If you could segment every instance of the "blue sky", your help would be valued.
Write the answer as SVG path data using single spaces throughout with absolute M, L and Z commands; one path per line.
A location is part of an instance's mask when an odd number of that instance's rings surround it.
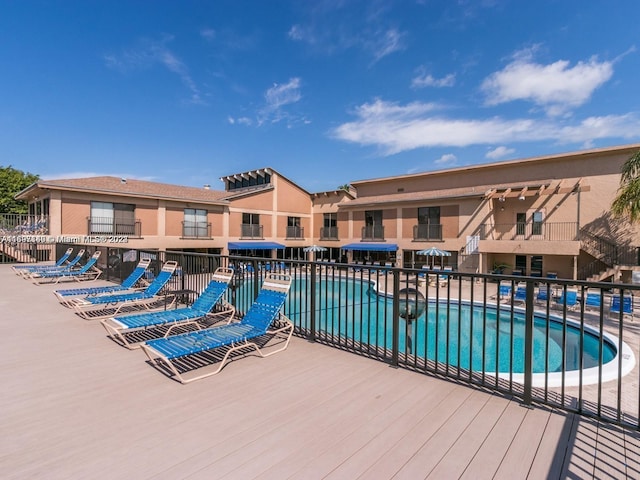
M 638 28 L 640 4 L 637 0 L 477 0 L 351 1 L 347 0 L 85 1 L 0 1 L 0 162 L 46 178 L 111 175 L 222 189 L 220 176 L 270 166 L 311 192 L 330 190 L 350 181 L 640 142 L 640 34 Z

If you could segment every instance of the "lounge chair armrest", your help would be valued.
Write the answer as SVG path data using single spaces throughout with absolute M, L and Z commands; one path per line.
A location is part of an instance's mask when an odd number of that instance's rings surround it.
M 183 322 L 176 324 L 170 326 L 165 333 L 164 338 L 171 336 L 171 332 L 176 328 L 183 328 L 186 326 L 190 325 L 194 325 L 197 329 L 198 330 L 202 330 L 202 328 L 197 320 L 192 320 L 194 321 Z

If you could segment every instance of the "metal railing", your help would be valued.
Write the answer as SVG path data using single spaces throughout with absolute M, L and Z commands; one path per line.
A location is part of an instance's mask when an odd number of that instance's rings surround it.
M 532 222 L 528 223 L 490 224 L 481 224 L 479 230 L 481 240 L 533 240 L 556 241 L 573 241 L 578 240 L 577 222 Z
M 605 264 L 609 267 L 615 265 L 640 265 L 640 246 L 620 245 L 613 242 L 582 228 L 580 234 L 581 248 L 601 262 Z
M 254 238 L 263 239 L 263 225 L 255 224 L 241 224 L 241 238 Z
M 294 323 L 297 336 L 418 372 L 448 378 L 512 396 L 526 405 L 546 405 L 635 429 L 640 431 L 640 373 L 634 362 L 640 334 L 636 326 L 640 316 L 640 285 L 601 283 L 541 278 L 410 269 L 389 267 L 172 252 L 143 252 L 117 248 L 99 247 L 105 249 L 105 278 L 125 278 L 142 254 L 153 256 L 152 271 L 156 272 L 166 260 L 176 260 L 180 267 L 169 288 L 180 291 L 197 292 L 202 290 L 217 266 L 233 266 L 236 274 L 227 294 L 241 318 L 251 305 L 266 275 L 273 271 L 289 273 L 293 283 L 283 311 Z M 58 256 L 68 246 L 58 244 Z
M 141 221 L 137 219 L 129 221 L 125 220 L 119 220 L 109 217 L 88 217 L 87 222 L 88 226 L 87 230 L 89 235 L 119 235 L 140 238 L 141 236 Z
M 8 214 L 0 214 L 0 235 L 46 235 L 49 231 L 49 217 L 45 215 L 15 214 Z
M 362 233 L 361 238 L 365 241 L 367 240 L 380 241 L 384 240 L 384 225 L 370 225 L 362 227 Z
M 303 239 L 304 237 L 304 228 L 299 226 L 287 226 L 286 229 L 286 238 L 289 239 Z
M 338 232 L 338 228 L 337 226 L 334 226 L 330 227 L 321 227 L 320 232 L 320 239 L 323 240 L 337 240 L 339 239 Z
M 182 221 L 182 238 L 196 238 L 211 239 L 211 223 L 203 222 L 190 222 Z
M 438 240 L 442 240 L 442 224 L 419 224 L 413 226 L 413 239 L 416 241 L 421 241 Z

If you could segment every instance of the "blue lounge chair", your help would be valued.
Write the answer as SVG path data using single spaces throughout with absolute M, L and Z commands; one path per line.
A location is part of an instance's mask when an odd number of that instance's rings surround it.
M 151 363 L 160 368 L 164 366 L 182 383 L 186 383 L 219 373 L 233 352 L 250 348 L 255 349 L 260 356 L 266 357 L 287 349 L 294 327 L 290 320 L 280 313 L 286 299 L 291 283 L 291 276 L 284 274 L 268 274 L 257 297 L 240 322 L 148 341 L 141 346 Z M 205 352 L 225 347 L 226 351 L 218 366 L 212 371 L 200 374 L 187 375 L 195 364 L 210 363 L 211 356 Z M 281 343 L 278 348 L 272 347 L 267 353 L 263 352 L 265 345 L 257 339 L 266 335 L 271 335 L 279 339 Z
M 584 304 L 586 309 L 595 309 L 599 310 L 602 304 L 601 299 L 601 292 L 593 292 L 587 291 L 585 300 Z
M 574 310 L 578 305 L 578 291 L 574 289 L 567 289 L 562 291 L 560 295 L 554 299 L 555 305 L 559 308 L 564 308 L 565 304 L 568 310 Z
M 93 296 L 82 298 L 77 297 L 69 299 L 69 304 L 79 316 L 87 320 L 107 318 L 117 315 L 121 312 L 128 312 L 142 310 L 153 310 L 171 306 L 175 300 L 174 295 L 168 298 L 159 296 L 160 291 L 165 287 L 177 268 L 177 261 L 167 261 L 158 275 L 150 285 L 144 290 L 135 292 Z
M 233 269 L 219 267 L 214 273 L 211 281 L 191 306 L 163 311 L 149 312 L 138 314 L 117 316 L 101 320 L 102 325 L 113 340 L 120 343 L 128 348 L 139 348 L 141 342 L 164 335 L 166 337 L 177 327 L 183 328 L 189 325 L 201 329 L 200 324 L 203 319 L 208 320 L 212 317 L 226 316 L 231 321 L 235 308 L 225 301 L 223 297 L 233 276 Z
M 549 286 L 547 285 L 540 285 L 536 293 L 536 302 L 547 304 L 550 298 L 549 293 Z
M 16 265 L 12 266 L 12 268 L 16 274 L 22 276 L 24 272 L 36 270 L 43 270 L 51 268 L 56 268 L 63 267 L 65 263 L 68 259 L 73 251 L 73 247 L 69 247 L 65 252 L 58 260 L 55 264 L 51 265 L 34 264 L 22 265 Z
M 81 268 L 77 269 L 66 269 L 63 271 L 51 271 L 33 272 L 30 276 L 36 286 L 44 283 L 58 283 L 62 281 L 94 281 L 101 275 L 102 270 L 97 267 L 96 264 L 101 254 L 101 250 L 97 250 Z
M 493 299 L 497 299 L 498 303 L 510 301 L 512 293 L 512 287 L 510 283 L 507 284 L 499 283 L 497 294 L 490 297 Z
M 111 293 L 121 292 L 133 289 L 136 284 L 142 277 L 151 262 L 151 258 L 141 258 L 136 267 L 126 279 L 119 285 L 114 285 L 90 287 L 70 289 L 56 290 L 52 293 L 58 298 L 60 304 L 71 307 L 68 301 L 70 297 L 79 296 L 88 296 Z
M 526 301 L 526 284 L 518 284 L 514 297 L 514 302 L 525 303 Z
M 621 310 L 623 315 L 629 315 L 633 317 L 634 313 L 633 298 L 631 295 L 626 295 L 623 297 L 622 304 L 621 303 L 619 294 L 614 294 L 611 298 L 609 312 L 611 316 L 615 316 L 619 317 Z
M 62 272 L 72 270 L 84 256 L 85 249 L 80 249 L 77 253 L 75 257 L 67 261 L 67 263 L 60 266 L 55 266 L 51 265 L 47 266 L 34 266 L 34 268 L 28 268 L 19 270 L 17 273 L 26 279 L 30 279 L 32 275 L 37 273 L 44 272 Z

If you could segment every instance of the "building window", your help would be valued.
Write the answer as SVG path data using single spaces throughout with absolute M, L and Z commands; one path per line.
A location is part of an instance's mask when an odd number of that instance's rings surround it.
M 415 239 L 442 240 L 442 227 L 440 217 L 440 206 L 434 206 L 432 207 L 422 207 L 418 208 L 418 223 L 416 231 L 414 235 Z
M 237 189 L 256 186 L 260 185 L 271 184 L 271 175 L 267 173 L 262 174 L 258 174 L 241 177 L 243 178 L 229 179 L 227 181 L 227 190 L 229 191 Z
M 526 232 L 526 213 L 516 213 L 516 235 L 520 236 L 524 236 Z
M 242 220 L 241 231 L 242 237 L 249 238 L 262 238 L 262 227 L 260 224 L 260 215 L 252 213 L 242 213 Z
M 372 211 L 365 211 L 365 227 L 363 228 L 363 232 L 362 239 L 384 240 L 383 214 L 382 210 L 374 210 Z
M 525 255 L 516 255 L 515 258 L 515 266 L 513 272 L 514 275 L 526 275 L 527 267 L 527 256 Z
M 207 215 L 207 211 L 203 209 L 184 208 L 183 237 L 200 238 L 206 238 L 210 237 L 209 227 Z
M 337 218 L 337 213 L 324 213 L 323 216 L 323 225 L 321 229 L 320 236 L 321 239 L 338 239 Z
M 89 222 L 89 234 L 96 234 L 139 235 L 136 231 L 135 205 L 104 202 L 91 202 L 91 210 Z
M 288 217 L 287 221 L 287 225 L 286 238 L 303 238 L 304 236 L 302 232 L 301 222 L 300 217 Z
M 532 235 L 542 235 L 543 231 L 543 223 L 544 217 L 542 211 L 533 212 L 532 219 Z

